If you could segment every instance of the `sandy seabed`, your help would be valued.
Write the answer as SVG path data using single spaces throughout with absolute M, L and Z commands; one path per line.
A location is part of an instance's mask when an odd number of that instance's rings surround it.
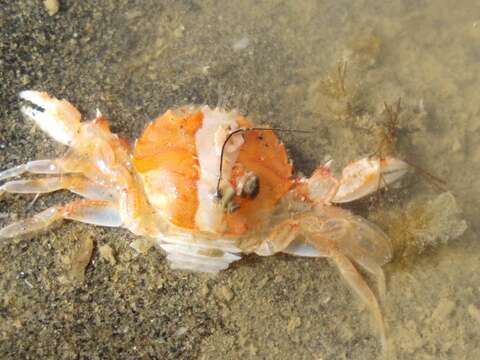
M 61 1 L 59 12 L 50 16 L 41 1 L 29 0 L 3 3 L 0 15 L 0 162 L 2 169 L 34 159 L 51 157 L 63 152 L 20 115 L 17 94 L 22 89 L 46 90 L 77 105 L 86 118 L 93 117 L 97 107 L 110 119 L 113 130 L 133 141 L 149 121 L 165 110 L 187 104 L 224 105 L 244 112 L 262 124 L 315 130 L 312 135 L 281 134 L 298 170 L 308 175 L 318 164 L 334 158 L 337 171 L 349 161 L 376 152 L 380 148 L 408 160 L 447 182 L 442 191 L 435 188 L 422 175 L 410 175 L 399 188 L 353 205 L 349 208 L 377 223 L 392 237 L 397 249 L 397 258 L 385 268 L 389 289 L 382 309 L 388 326 L 388 336 L 396 359 L 480 359 L 480 243 L 478 237 L 480 182 L 480 103 L 477 96 L 480 83 L 480 3 L 471 0 L 403 1 L 234 1 Z M 31 239 L 18 239 L 0 243 L 0 359 L 376 359 L 381 350 L 368 311 L 351 292 L 328 260 L 277 256 L 268 258 L 248 257 L 216 277 L 170 270 L 161 252 L 152 250 L 141 256 L 128 245 L 135 240 L 128 231 L 69 223 Z M 5 195 L 0 199 L 1 226 L 70 197 L 60 193 L 41 197 L 31 206 L 32 197 Z M 402 106 L 393 142 L 386 148 L 382 142 L 389 119 L 384 103 L 393 104 L 400 98 Z M 95 249 L 85 271 L 75 272 L 75 256 L 91 243 Z M 339 86 L 338 63 L 347 65 L 343 86 Z

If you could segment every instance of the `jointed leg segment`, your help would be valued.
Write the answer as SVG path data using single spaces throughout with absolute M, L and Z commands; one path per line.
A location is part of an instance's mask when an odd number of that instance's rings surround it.
M 344 255 L 337 253 L 331 257 L 335 262 L 343 277 L 347 281 L 350 286 L 359 296 L 362 300 L 370 309 L 374 317 L 379 332 L 381 344 L 384 350 L 386 347 L 386 338 L 385 327 L 379 304 L 375 296 L 363 278 L 358 272 L 350 260 Z
M 262 244 L 255 249 L 255 254 L 262 256 L 269 256 L 282 251 L 287 248 L 294 239 L 298 236 L 299 232 L 299 225 L 297 221 L 292 219 L 288 219 L 274 227 L 274 228 L 270 234 L 262 243 Z
M 63 206 L 53 206 L 37 214 L 30 218 L 16 222 L 7 226 L 0 230 L 0 239 L 5 238 L 9 238 L 28 234 L 43 230 L 55 222 L 62 219 L 68 219 L 96 225 L 104 226 L 117 227 L 122 225 L 122 221 L 120 215 L 115 207 L 110 203 L 106 201 L 92 200 L 75 200 Z
M 62 169 L 59 166 L 58 161 L 61 159 L 47 159 L 45 160 L 37 160 L 33 161 L 10 168 L 0 172 L 0 180 L 4 180 L 13 177 L 19 176 L 27 172 L 34 174 L 56 174 L 63 173 Z
M 0 181 L 19 176 L 25 173 L 50 175 L 51 174 L 83 173 L 89 170 L 92 167 L 85 161 L 67 158 L 58 158 L 56 159 L 51 159 L 35 160 L 5 170 L 0 172 Z
M 115 201 L 115 195 L 114 191 L 106 187 L 93 183 L 86 178 L 80 175 L 72 175 L 68 176 L 50 177 L 42 178 L 11 181 L 0 186 L 0 192 L 19 193 L 33 193 L 37 194 L 53 192 L 58 190 L 65 189 L 89 199 L 93 199 L 111 201 Z
M 382 346 L 385 350 L 386 344 L 385 327 L 379 304 L 375 295 L 353 264 L 354 261 L 376 278 L 378 285 L 380 298 L 383 300 L 385 296 L 385 278 L 381 265 L 391 257 L 390 244 L 385 234 L 375 226 L 350 214 L 349 212 L 339 209 L 334 212 L 328 212 L 332 208 L 328 207 L 323 211 L 316 209 L 322 213 L 305 214 L 292 219 L 285 220 L 276 226 L 270 236 L 256 249 L 256 253 L 262 255 L 270 255 L 276 252 L 284 252 L 301 256 L 322 256 L 332 258 L 335 262 L 345 280 L 372 312 L 378 329 Z M 305 239 L 297 240 L 301 235 Z

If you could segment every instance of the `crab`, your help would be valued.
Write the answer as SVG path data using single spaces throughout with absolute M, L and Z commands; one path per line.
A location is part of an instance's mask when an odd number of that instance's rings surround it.
M 67 100 L 59 100 L 43 92 L 28 90 L 18 94 L 25 102 L 20 111 L 33 121 L 54 140 L 70 148 L 64 157 L 31 161 L 0 172 L 0 181 L 30 173 L 47 176 L 7 181 L 0 186 L 0 193 L 25 193 L 40 194 L 66 189 L 82 197 L 63 205 L 55 205 L 29 218 L 11 224 L 0 230 L 0 238 L 12 238 L 41 231 L 53 223 L 65 219 L 101 226 L 126 228 L 136 235 L 149 238 L 164 252 L 171 268 L 214 273 L 226 268 L 245 254 L 254 253 L 263 257 L 281 253 L 304 257 L 327 257 L 333 260 L 344 279 L 370 309 L 378 329 L 381 344 L 385 347 L 386 339 L 384 322 L 377 298 L 355 266 L 359 266 L 377 280 L 379 298 L 384 300 L 386 289 L 382 266 L 391 260 L 392 248 L 388 236 L 377 226 L 337 205 L 359 199 L 399 180 L 409 170 L 406 162 L 393 158 L 368 157 L 353 162 L 345 167 L 339 179 L 335 178 L 328 163 L 318 167 L 309 178 L 295 175 L 284 145 L 280 142 L 272 128 L 256 126 L 252 121 L 236 112 L 205 106 L 189 106 L 167 111 L 148 125 L 133 146 L 110 130 L 107 120 L 98 110 L 93 121 L 81 122 L 81 113 Z

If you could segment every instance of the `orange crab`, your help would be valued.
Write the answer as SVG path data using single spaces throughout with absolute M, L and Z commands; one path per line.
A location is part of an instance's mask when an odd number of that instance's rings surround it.
M 54 98 L 43 92 L 22 91 L 20 97 L 35 106 L 25 105 L 21 111 L 55 140 L 72 148 L 67 155 L 58 159 L 36 160 L 0 172 L 0 181 L 26 173 L 50 175 L 40 178 L 9 181 L 0 186 L 0 193 L 45 193 L 65 189 L 84 197 L 64 205 L 53 206 L 27 219 L 9 225 L 0 230 L 0 238 L 8 238 L 38 231 L 61 219 L 69 219 L 96 225 L 127 228 L 136 235 L 149 237 L 165 252 L 172 268 L 206 272 L 218 272 L 245 254 L 251 253 L 266 256 L 281 252 L 298 256 L 331 258 L 349 284 L 372 311 L 378 327 L 382 346 L 386 342 L 384 324 L 377 298 L 352 263 L 358 265 L 376 278 L 381 299 L 385 293 L 385 278 L 381 267 L 391 259 L 392 251 L 389 239 L 378 227 L 344 209 L 331 205 L 358 199 L 400 179 L 407 172 L 408 164 L 393 158 L 365 158 L 347 165 L 338 181 L 331 173 L 328 164 L 319 167 L 310 178 L 293 176 L 291 163 L 284 148 L 272 129 L 255 127 L 252 121 L 236 113 L 207 107 L 188 107 L 168 111 L 149 124 L 132 149 L 127 142 L 111 132 L 106 119 L 98 111 L 95 120 L 82 123 L 79 111 L 67 101 Z

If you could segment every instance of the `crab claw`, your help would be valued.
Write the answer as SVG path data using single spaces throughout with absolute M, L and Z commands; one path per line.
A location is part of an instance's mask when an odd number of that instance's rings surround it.
M 21 112 L 28 118 L 34 121 L 38 126 L 55 140 L 66 145 L 71 145 L 79 129 L 80 125 L 81 114 L 72 104 L 65 100 L 59 100 L 50 96 L 45 92 L 27 90 L 19 93 L 19 97 L 35 105 L 36 108 L 27 105 L 21 106 Z
M 344 168 L 338 189 L 332 200 L 335 203 L 344 203 L 359 199 L 376 191 L 386 186 L 391 185 L 397 182 L 405 175 L 409 168 L 409 165 L 401 160 L 389 157 L 383 158 L 372 157 L 361 159 L 350 164 Z

